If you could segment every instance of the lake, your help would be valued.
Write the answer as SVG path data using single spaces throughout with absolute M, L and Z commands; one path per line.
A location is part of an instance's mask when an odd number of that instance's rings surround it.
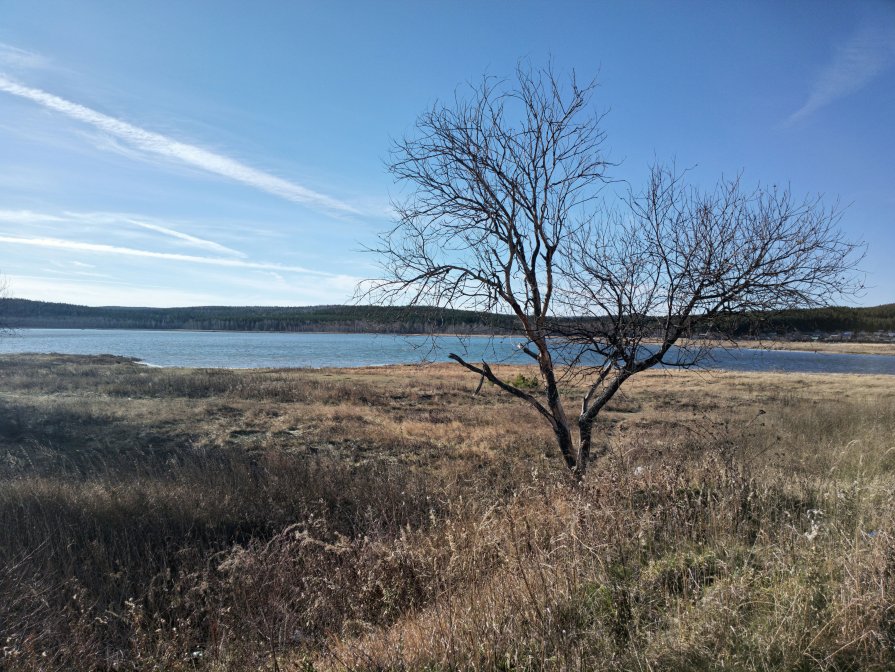
M 149 365 L 161 366 L 243 368 L 324 367 L 356 367 L 447 360 L 448 353 L 455 352 L 476 362 L 484 357 L 491 363 L 531 363 L 530 359 L 516 350 L 520 338 L 501 338 L 471 337 L 462 341 L 455 337 L 438 338 L 434 346 L 428 337 L 367 334 L 278 333 L 52 329 L 22 329 L 0 337 L 0 353 L 19 353 L 110 354 L 134 357 Z M 745 371 L 768 371 L 822 373 L 867 373 L 895 375 L 895 356 L 839 354 L 744 349 L 735 351 L 719 349 L 712 352 L 712 360 L 703 363 L 705 368 Z

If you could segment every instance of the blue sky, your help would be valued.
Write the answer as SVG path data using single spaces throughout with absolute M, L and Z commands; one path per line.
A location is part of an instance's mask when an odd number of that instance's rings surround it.
M 60 2 L 0 0 L 0 269 L 13 296 L 94 305 L 303 305 L 347 302 L 357 280 L 376 275 L 375 258 L 363 251 L 389 223 L 391 179 L 383 167 L 392 139 L 405 134 L 426 106 L 485 74 L 510 75 L 521 58 L 600 81 L 594 104 L 606 114 L 607 154 L 618 163 L 611 176 L 640 186 L 655 159 L 693 168 L 691 178 L 704 185 L 741 172 L 746 183 L 781 184 L 846 205 L 842 225 L 850 237 L 867 242 L 867 292 L 857 303 L 871 306 L 895 299 L 895 2 L 381 2 L 259 3 L 232 2 Z

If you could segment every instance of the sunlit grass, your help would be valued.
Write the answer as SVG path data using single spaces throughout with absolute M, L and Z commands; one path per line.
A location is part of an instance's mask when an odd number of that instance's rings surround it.
M 0 357 L 0 621 L 3 669 L 330 669 L 599 669 L 886 670 L 895 665 L 895 538 L 895 386 L 891 377 L 650 371 L 631 381 L 601 419 L 599 442 L 606 450 L 582 488 L 570 484 L 546 428 L 532 411 L 487 386 L 473 396 L 478 380 L 450 366 L 307 371 L 219 371 L 150 369 L 112 358 Z M 532 375 L 517 366 L 506 374 Z

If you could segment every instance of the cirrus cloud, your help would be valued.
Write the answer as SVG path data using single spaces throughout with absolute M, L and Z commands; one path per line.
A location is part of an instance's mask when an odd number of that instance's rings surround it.
M 28 100 L 80 122 L 88 124 L 142 152 L 177 160 L 194 167 L 244 184 L 296 203 L 339 214 L 359 214 L 358 210 L 346 203 L 293 182 L 252 167 L 224 155 L 150 131 L 39 89 L 19 84 L 0 73 L 0 91 Z
M 138 257 L 216 266 L 307 274 L 322 277 L 336 277 L 336 274 L 311 269 L 303 267 L 267 262 L 257 262 L 240 259 L 217 257 L 209 257 L 157 251 L 48 237 L 25 237 L 0 235 L 0 243 L 29 246 L 50 249 L 59 249 L 101 254 Z
M 839 99 L 855 93 L 863 88 L 895 63 L 895 13 L 888 13 L 875 21 L 866 23 L 857 29 L 845 42 L 838 46 L 831 62 L 819 72 L 809 96 L 802 106 L 787 119 L 787 124 L 796 123 Z

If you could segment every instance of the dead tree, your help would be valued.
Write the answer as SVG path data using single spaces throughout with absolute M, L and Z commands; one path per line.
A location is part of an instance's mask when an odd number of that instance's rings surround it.
M 544 388 L 542 394 L 522 389 L 501 378 L 487 362 L 473 363 L 454 353 L 450 358 L 535 408 L 552 429 L 565 464 L 580 479 L 590 459 L 594 423 L 600 411 L 629 377 L 654 365 L 690 366 L 700 362 L 705 343 L 690 339 L 700 329 L 722 330 L 721 316 L 821 304 L 854 289 L 855 246 L 838 233 L 838 214 L 815 200 L 797 201 L 785 190 L 743 192 L 738 180 L 723 182 L 707 195 L 686 186 L 682 177 L 662 168 L 654 168 L 647 188 L 609 209 L 600 203 L 609 165 L 602 151 L 601 115 L 591 112 L 593 85 L 579 86 L 574 77 L 563 81 L 550 70 L 518 69 L 514 83 L 486 79 L 466 97 L 457 96 L 451 105 L 436 104 L 417 120 L 415 134 L 395 143 L 389 168 L 399 184 L 410 190 L 395 204 L 396 226 L 382 236 L 378 252 L 384 275 L 366 286 L 365 297 L 384 302 L 503 312 L 514 315 L 526 340 L 520 348 L 536 362 Z M 569 419 L 559 385 L 568 376 L 587 379 L 577 416 Z

